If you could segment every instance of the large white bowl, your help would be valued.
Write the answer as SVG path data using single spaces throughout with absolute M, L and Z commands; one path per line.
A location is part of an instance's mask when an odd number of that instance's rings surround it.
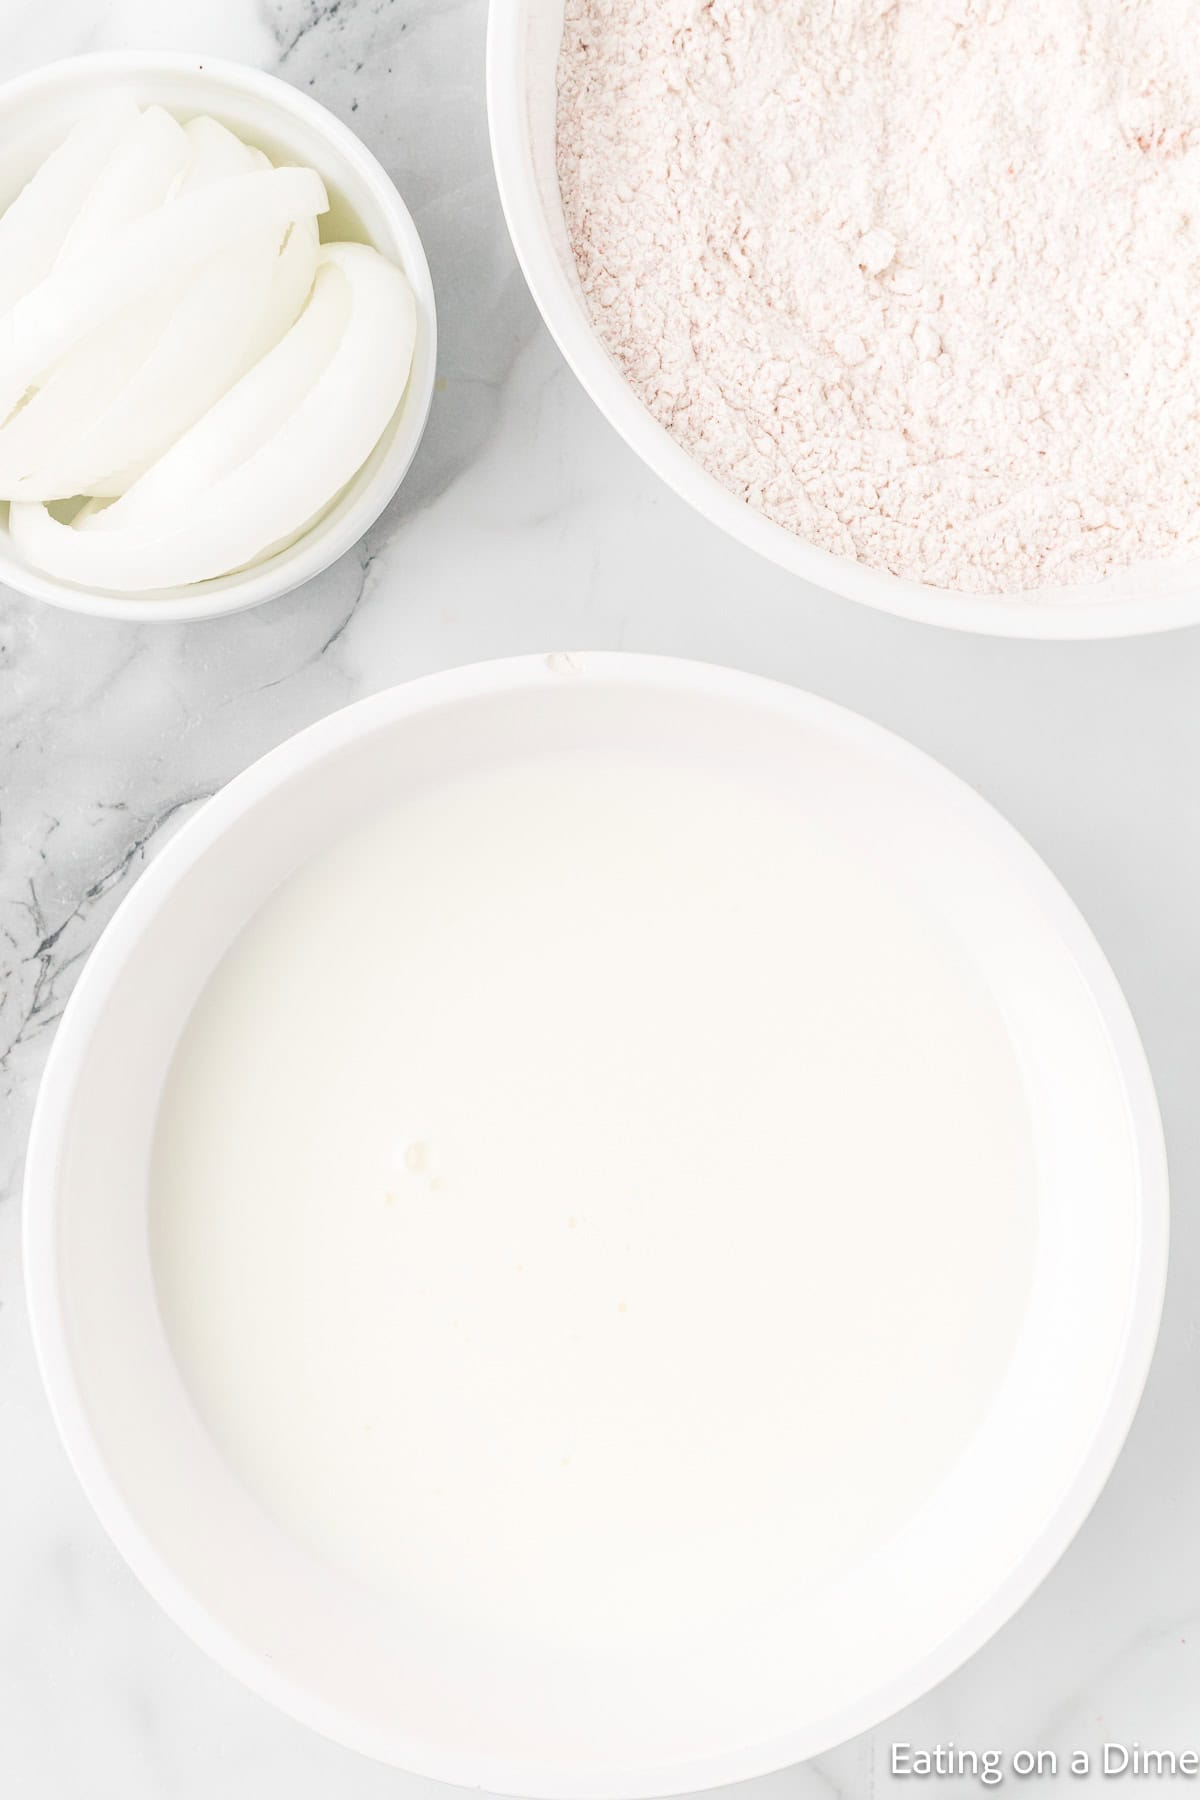
M 1132 1020 L 1103 956 L 1069 899 L 1025 842 L 967 787 L 913 748 L 861 718 L 781 684 L 702 665 L 629 655 L 504 660 L 428 678 L 366 700 L 304 731 L 232 782 L 157 856 L 101 937 L 60 1024 L 39 1097 L 28 1158 L 24 1227 L 29 1306 L 41 1369 L 62 1437 L 96 1512 L 143 1583 L 203 1648 L 257 1691 L 309 1725 L 382 1760 L 470 1787 L 534 1796 L 662 1796 L 726 1782 L 803 1760 L 877 1722 L 948 1674 L 1011 1615 L 1061 1554 L 1100 1491 L 1133 1415 L 1154 1343 L 1166 1257 L 1166 1173 L 1155 1098 Z M 669 1654 L 640 1638 L 585 1650 L 542 1642 L 516 1618 L 503 1642 L 478 1640 L 454 1615 L 390 1608 L 302 1551 L 268 1520 L 225 1466 L 185 1392 L 157 1308 L 147 1231 L 148 1162 L 165 1072 L 189 1012 L 218 960 L 257 907 L 298 865 L 381 808 L 464 770 L 565 752 L 661 755 L 779 785 L 835 818 L 847 841 L 867 846 L 887 881 L 943 914 L 1002 1010 L 1027 1094 L 1036 1172 L 1037 1227 L 1031 1288 L 1009 1366 L 976 1434 L 909 1523 L 860 1563 L 797 1594 L 754 1593 L 739 1629 L 719 1617 Z
M 358 542 L 386 506 L 411 464 L 426 424 L 433 394 L 436 354 L 436 322 L 432 280 L 415 224 L 389 176 L 359 138 L 308 94 L 252 67 L 202 57 L 163 52 L 89 54 L 48 65 L 0 86 L 0 212 L 85 110 L 115 92 L 129 93 L 141 106 L 155 102 L 182 119 L 209 113 L 279 163 L 310 166 L 322 175 L 331 209 L 320 221 L 321 239 L 368 242 L 404 270 L 416 299 L 418 327 L 412 369 L 402 403 L 374 451 L 330 509 L 292 545 L 252 568 L 190 586 L 129 596 L 86 590 L 32 568 L 8 534 L 8 506 L 0 503 L 0 582 L 71 611 L 149 623 L 193 620 L 240 611 L 290 591 L 317 574 Z
M 556 67 L 564 14 L 563 0 L 489 0 L 487 87 L 492 150 L 498 186 L 511 237 L 534 300 L 566 360 L 607 419 L 655 473 L 713 523 L 774 562 L 822 588 L 913 620 L 994 635 L 1052 639 L 1114 637 L 1166 630 L 1200 621 L 1200 561 L 1174 566 L 1150 565 L 1117 573 L 1099 583 L 1020 594 L 982 596 L 941 589 L 906 580 L 809 545 L 730 493 L 687 454 L 642 404 L 592 327 L 568 242 L 555 165 Z

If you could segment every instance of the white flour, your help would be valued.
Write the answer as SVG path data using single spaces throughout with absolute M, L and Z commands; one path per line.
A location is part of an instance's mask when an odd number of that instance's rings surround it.
M 596 328 L 651 412 L 724 485 L 807 541 L 910 578 L 979 592 L 1081 583 L 1130 563 L 1200 554 L 1200 15 L 1193 0 L 568 0 L 559 75 L 558 158 L 566 220 Z

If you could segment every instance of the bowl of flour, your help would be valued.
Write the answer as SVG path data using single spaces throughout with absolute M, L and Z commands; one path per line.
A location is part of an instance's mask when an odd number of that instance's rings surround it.
M 1166 629 L 1200 620 L 1200 64 L 1188 0 L 1073 0 L 1049 9 L 1034 0 L 863 0 L 843 8 L 749 0 L 491 0 L 488 105 L 498 182 L 514 245 L 537 304 L 569 363 L 612 424 L 659 475 L 718 526 L 813 584 L 915 620 L 1008 636 L 1111 637 Z

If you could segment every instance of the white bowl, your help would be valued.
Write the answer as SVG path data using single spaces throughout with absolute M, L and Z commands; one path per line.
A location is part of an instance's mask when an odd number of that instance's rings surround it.
M 86 590 L 38 571 L 15 549 L 7 527 L 7 506 L 0 504 L 0 581 L 37 599 L 93 616 L 156 622 L 195 620 L 243 610 L 301 586 L 353 546 L 380 515 L 407 472 L 423 433 L 433 394 L 436 353 L 436 322 L 432 281 L 416 227 L 388 174 L 355 134 L 306 93 L 251 67 L 185 54 L 117 52 L 87 55 L 48 65 L 0 86 L 0 203 L 2 211 L 83 112 L 113 92 L 128 92 L 140 104 L 158 103 L 182 119 L 202 113 L 212 115 L 277 162 L 310 166 L 320 174 L 329 193 L 330 211 L 319 221 L 323 240 L 366 241 L 403 269 L 415 294 L 419 322 L 414 357 L 405 397 L 378 446 L 329 511 L 295 543 L 248 570 L 185 587 L 128 596 Z
M 158 855 L 102 935 L 60 1024 L 38 1100 L 27 1164 L 24 1237 L 30 1315 L 41 1369 L 62 1438 L 101 1521 L 144 1584 L 196 1642 L 252 1688 L 310 1726 L 381 1760 L 465 1786 L 521 1795 L 605 1797 L 676 1794 L 757 1774 L 812 1756 L 881 1720 L 951 1672 L 1015 1611 L 1058 1558 L 1097 1497 L 1133 1416 L 1153 1346 L 1166 1261 L 1166 1167 L 1153 1091 L 1134 1026 L 1108 965 L 1071 901 L 1021 838 L 969 788 L 897 737 L 820 699 L 752 676 L 662 658 L 584 654 L 501 661 L 427 678 L 368 699 L 311 727 L 232 781 Z M 377 812 L 458 772 L 569 752 L 669 756 L 704 771 L 737 768 L 753 782 L 794 784 L 858 843 L 947 920 L 1002 1011 L 1027 1093 L 1035 1166 L 1037 1224 L 1030 1292 L 1008 1367 L 978 1431 L 908 1524 L 847 1572 L 824 1576 L 805 1593 L 749 1595 L 741 1630 L 718 1617 L 669 1655 L 642 1639 L 586 1650 L 540 1642 L 514 1618 L 511 1643 L 475 1639 L 447 1600 L 444 1616 L 392 1610 L 291 1543 L 232 1477 L 188 1399 L 158 1316 L 147 1231 L 148 1162 L 165 1072 L 191 1007 L 232 939 L 267 896 L 308 858 Z
M 562 353 L 595 403 L 634 451 L 680 496 L 736 539 L 813 584 L 888 612 L 923 622 L 994 635 L 1054 639 L 1112 637 L 1161 631 L 1200 621 L 1200 562 L 1125 570 L 1095 584 L 1004 595 L 967 594 L 906 580 L 808 544 L 731 494 L 688 455 L 641 403 L 591 324 L 566 233 L 555 163 L 556 66 L 563 25 L 564 0 L 490 0 L 487 53 L 487 95 L 493 159 L 499 191 L 513 244 L 535 302 Z

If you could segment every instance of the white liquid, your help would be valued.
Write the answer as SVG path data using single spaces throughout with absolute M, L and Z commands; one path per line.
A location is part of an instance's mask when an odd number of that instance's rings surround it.
M 155 1157 L 151 1238 L 163 1312 L 183 1374 L 216 1441 L 258 1499 L 315 1552 L 462 1625 L 593 1641 L 671 1629 L 826 1575 L 892 1533 L 936 1485 L 980 1420 L 1005 1366 L 1027 1291 L 1034 1227 L 1032 1155 L 1017 1071 L 999 1012 L 940 922 L 833 847 L 783 800 L 681 769 L 579 762 L 508 767 L 428 793 L 327 851 L 269 901 L 222 962 L 191 1018 L 169 1076 Z

